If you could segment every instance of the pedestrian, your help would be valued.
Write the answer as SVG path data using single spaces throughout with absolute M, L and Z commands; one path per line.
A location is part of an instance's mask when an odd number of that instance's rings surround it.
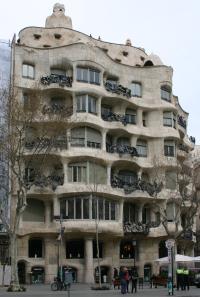
M 181 286 L 181 280 L 182 274 L 181 276 L 182 272 L 182 270 L 179 266 L 176 271 L 177 283 L 177 289 L 178 291 Z
M 133 293 L 134 290 L 136 294 L 137 290 L 137 283 L 138 275 L 136 267 L 133 267 L 132 271 L 131 272 L 132 287 L 131 292 Z
M 119 276 L 120 278 L 121 292 L 123 294 L 127 293 L 126 292 L 126 287 L 125 272 L 124 267 L 121 267 L 120 270 Z
M 130 276 L 129 278 L 129 272 L 127 268 L 125 266 L 125 275 L 124 275 L 126 282 L 126 292 L 129 293 L 129 280 Z
M 186 286 L 188 291 L 189 289 L 189 271 L 186 266 L 185 268 L 184 266 L 183 273 L 183 289 L 186 290 Z

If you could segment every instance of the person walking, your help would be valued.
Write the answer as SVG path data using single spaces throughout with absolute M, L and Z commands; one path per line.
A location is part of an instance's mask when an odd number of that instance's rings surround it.
M 125 275 L 124 275 L 126 282 L 126 293 L 129 293 L 129 273 L 127 267 L 125 267 Z
M 182 270 L 179 266 L 176 271 L 177 281 L 177 292 L 181 286 L 182 271 Z
M 122 294 L 125 294 L 126 292 L 127 284 L 125 278 L 125 270 L 123 266 L 122 268 L 121 266 L 119 275 L 120 279 L 121 291 Z
M 186 290 L 186 286 L 188 291 L 189 289 L 189 271 L 186 266 L 185 268 L 184 266 L 183 273 L 183 290 Z
M 134 267 L 131 272 L 131 276 L 132 284 L 131 292 L 133 293 L 134 290 L 136 294 L 137 290 L 137 283 L 138 275 L 136 267 Z

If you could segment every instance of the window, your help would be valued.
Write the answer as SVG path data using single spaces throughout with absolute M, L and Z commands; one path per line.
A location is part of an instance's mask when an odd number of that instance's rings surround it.
M 92 128 L 88 127 L 83 127 L 79 128 L 75 128 L 71 130 L 71 146 L 78 147 L 83 147 L 87 146 L 88 147 L 100 149 L 101 147 L 101 133 L 98 131 Z
M 121 241 L 120 246 L 120 258 L 127 259 L 134 259 L 136 254 L 136 247 L 134 246 L 132 241 Z
M 129 203 L 124 203 L 124 207 L 123 216 L 124 222 L 132 222 L 130 223 L 136 222 L 136 209 L 135 204 Z
M 119 172 L 119 176 L 125 184 L 130 184 L 134 183 L 137 179 L 137 174 L 135 172 L 127 170 L 120 170 Z
M 176 172 L 168 171 L 165 173 L 166 187 L 168 189 L 175 190 L 176 188 L 177 175 Z
M 132 82 L 130 87 L 131 91 L 131 95 L 135 97 L 141 97 L 142 95 L 142 89 L 141 84 L 137 82 L 133 82 L 133 84 Z
M 172 141 L 168 140 L 164 142 L 164 155 L 167 156 L 174 157 L 175 155 L 175 144 L 173 140 Z
M 31 239 L 29 240 L 28 253 L 28 257 L 33 258 L 42 258 L 43 256 L 43 243 L 41 239 Z
M 105 199 L 102 197 L 96 198 L 85 196 L 80 196 L 73 198 L 69 198 L 61 200 L 60 205 L 60 210 L 62 207 L 62 213 L 64 218 L 66 217 L 73 220 L 76 219 L 81 219 L 85 220 L 90 219 L 94 219 L 94 221 L 97 217 L 99 220 L 116 220 L 117 218 L 117 203 L 114 201 L 109 200 Z
M 176 114 L 172 112 L 164 112 L 163 115 L 163 124 L 164 126 L 176 128 Z
M 84 258 L 84 241 L 80 239 L 81 240 L 71 240 L 66 242 L 66 258 L 78 258 L 76 259 L 80 258 Z
M 96 98 L 89 95 L 81 95 L 76 97 L 77 105 L 77 112 L 87 112 L 96 114 L 97 113 L 96 100 L 97 100 Z
M 149 223 L 150 221 L 150 208 L 148 206 L 144 206 L 142 210 L 142 223 L 145 224 Z
M 127 108 L 125 116 L 126 118 L 126 122 L 130 124 L 136 124 L 137 113 L 136 110 L 128 109 Z
M 79 81 L 94 84 L 100 85 L 100 71 L 95 69 L 87 68 L 78 67 L 77 70 L 77 81 Z
M 138 154 L 140 157 L 147 157 L 147 142 L 144 140 L 139 140 L 141 139 L 137 140 L 137 144 L 136 146 Z
M 87 167 L 86 163 L 81 163 L 79 164 L 73 164 L 69 165 L 69 181 L 72 182 L 86 182 L 86 167 Z
M 26 168 L 25 169 L 25 181 L 28 182 L 33 182 L 35 178 L 35 169 L 28 167 Z
M 168 86 L 162 86 L 161 89 L 161 99 L 165 100 L 169 102 L 171 102 L 171 88 Z
M 93 240 L 93 258 L 97 258 L 97 244 L 96 240 Z M 102 258 L 103 242 L 99 241 L 98 244 L 99 242 L 99 258 Z
M 28 78 L 34 79 L 35 74 L 34 67 L 34 66 L 27 64 L 23 64 L 22 69 L 22 76 Z

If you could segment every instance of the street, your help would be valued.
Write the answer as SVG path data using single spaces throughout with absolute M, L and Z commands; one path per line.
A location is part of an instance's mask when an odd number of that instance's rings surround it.
M 20 296 L 29 297 L 40 296 L 44 297 L 51 296 L 82 297 L 103 296 L 109 297 L 114 296 L 122 296 L 119 290 L 115 290 L 111 289 L 112 290 L 99 291 L 91 290 L 89 285 L 82 284 L 73 284 L 69 295 L 67 291 L 58 291 L 54 292 L 50 290 L 50 285 L 36 285 L 26 286 L 27 290 L 26 292 L 18 293 L 14 293 L 6 292 L 7 288 L 0 288 L 0 296 Z M 167 288 L 160 287 L 156 289 L 151 289 L 148 287 L 144 287 L 144 289 L 140 289 L 136 294 L 135 293 L 131 294 L 127 294 L 127 296 L 134 295 L 140 297 L 157 297 L 168 296 Z M 185 297 L 200 296 L 200 289 L 195 287 L 191 287 L 189 291 L 174 291 L 174 295 L 180 297 L 184 296 Z

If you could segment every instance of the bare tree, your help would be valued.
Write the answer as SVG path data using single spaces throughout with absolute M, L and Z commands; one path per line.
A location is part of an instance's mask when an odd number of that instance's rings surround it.
M 7 171 L 4 175 L 9 177 L 9 192 L 0 202 L 0 218 L 4 225 L 8 233 L 10 241 L 11 271 L 11 278 L 10 291 L 20 291 L 21 289 L 19 282 L 17 268 L 17 242 L 19 231 L 19 226 L 23 213 L 27 206 L 27 196 L 28 192 L 33 185 L 38 186 L 51 186 L 54 191 L 56 186 L 63 183 L 63 176 L 54 172 L 58 169 L 53 168 L 52 172 L 47 177 L 42 173 L 49 154 L 56 155 L 56 150 L 67 146 L 67 139 L 64 134 L 70 122 L 71 111 L 71 107 L 51 106 L 43 106 L 41 102 L 41 91 L 36 87 L 31 92 L 29 89 L 28 98 L 28 102 L 22 102 L 20 99 L 23 95 L 16 92 L 15 89 L 5 90 L 1 94 L 1 105 L 3 108 L 4 124 L 0 133 L 1 137 L 0 152 L 4 157 L 6 164 Z M 5 200 L 10 198 L 11 208 L 11 220 L 9 221 L 7 213 L 4 208 Z

